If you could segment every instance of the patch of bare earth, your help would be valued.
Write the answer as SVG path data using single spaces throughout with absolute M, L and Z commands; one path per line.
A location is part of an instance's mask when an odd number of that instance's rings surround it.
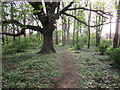
M 61 54 L 62 60 L 61 65 L 61 69 L 60 76 L 58 78 L 56 84 L 55 82 L 55 87 L 58 88 L 77 88 L 77 86 L 75 85 L 78 81 L 78 76 L 76 72 L 76 69 L 75 62 L 74 58 L 69 50 L 64 50 Z

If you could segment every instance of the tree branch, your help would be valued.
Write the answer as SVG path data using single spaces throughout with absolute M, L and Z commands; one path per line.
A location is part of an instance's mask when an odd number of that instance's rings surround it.
M 111 23 L 110 22 L 102 24 L 104 23 L 102 22 L 101 24 L 90 26 L 92 25 L 89 25 L 85 22 L 80 20 L 74 16 L 66 13 L 63 13 L 64 15 L 72 17 L 77 20 L 77 21 L 82 23 L 87 26 L 92 27 L 97 27 L 103 25 Z
M 43 15 L 44 14 L 45 15 L 44 11 L 42 5 L 43 7 L 42 2 L 29 2 L 29 3 L 34 9 L 35 10 L 41 10 L 41 12 L 33 13 L 36 15 Z M 40 6 L 41 6 L 41 7 L 40 8 Z
M 15 20 L 5 20 L 7 21 L 2 21 L 3 25 L 5 23 L 13 23 L 25 29 L 31 29 L 35 31 L 38 31 L 42 33 L 43 30 L 44 29 L 39 26 L 26 25 L 23 24 Z
M 0 33 L 1 34 L 3 34 L 11 36 L 16 36 L 14 37 L 20 36 L 25 34 L 25 29 L 22 29 L 21 32 L 16 33 L 18 34 L 6 33 L 7 32 Z
M 59 15 L 64 13 L 64 12 L 68 10 L 69 6 L 70 8 L 74 2 L 71 2 L 70 4 L 65 7 L 60 11 L 58 13 Z
M 26 28 L 27 29 L 31 29 L 35 31 L 37 31 L 43 33 L 43 28 L 39 27 L 39 26 L 25 25 L 24 25 L 19 22 L 15 20 L 9 20 L 5 21 L 2 21 L 2 24 L 7 23 L 13 23 L 21 27 L 22 28 L 21 32 L 20 32 L 16 34 L 8 33 L 4 32 L 0 33 L 1 34 L 3 34 L 11 36 L 18 36 L 26 34 L 25 33 Z
M 92 11 L 102 16 L 102 17 L 108 18 L 104 16 L 104 15 L 109 15 L 109 16 L 112 16 L 109 12 L 105 12 L 101 10 L 92 10 L 92 9 L 84 8 L 85 7 L 71 8 L 67 10 L 68 12 L 69 10 L 79 10 L 79 9 L 88 10 L 88 11 Z M 105 14 L 103 15 L 103 14 Z

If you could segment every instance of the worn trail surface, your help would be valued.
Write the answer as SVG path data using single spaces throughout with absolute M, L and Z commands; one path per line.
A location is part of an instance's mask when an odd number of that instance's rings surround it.
M 73 57 L 71 52 L 70 51 L 66 49 L 67 50 L 64 50 L 61 54 L 62 59 L 61 64 L 61 69 L 60 76 L 59 76 L 55 86 L 57 87 L 55 88 L 76 88 L 78 87 L 74 84 L 76 84 L 78 80 L 78 75 L 77 77 L 75 62 L 74 57 Z

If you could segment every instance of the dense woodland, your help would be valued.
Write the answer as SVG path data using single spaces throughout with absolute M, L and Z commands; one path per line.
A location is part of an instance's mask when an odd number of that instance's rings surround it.
M 101 0 L 83 0 L 69 1 L 67 0 L 63 2 L 61 1 L 47 0 L 43 0 L 39 2 L 19 1 L 7 2 L 4 1 L 0 3 L 1 7 L 1 33 L 0 31 L 1 37 L 1 41 L 2 55 L 1 59 L 2 63 L 2 88 L 119 88 L 120 86 L 120 41 L 120 0 L 110 0 L 109 2 Z M 108 25 L 109 37 L 108 39 L 103 39 L 101 35 L 104 29 L 104 25 Z M 115 28 L 115 33 L 112 39 L 112 29 Z M 116 27 L 111 27 L 114 22 Z M 112 21 L 116 18 L 116 22 Z

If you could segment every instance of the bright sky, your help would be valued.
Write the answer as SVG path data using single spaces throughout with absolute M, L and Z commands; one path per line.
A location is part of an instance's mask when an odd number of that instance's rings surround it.
M 106 33 L 110 33 L 110 24 L 106 24 L 108 25 L 104 25 L 103 28 L 102 35 L 104 35 Z M 111 32 L 114 33 L 115 33 L 116 25 L 116 23 L 112 23 L 111 26 Z M 112 22 L 116 22 L 116 19 L 114 18 L 113 17 Z
M 105 25 L 103 26 L 102 35 L 104 35 L 106 33 L 110 33 L 110 24 Z M 112 1 L 115 1 L 113 0 L 90 0 L 93 2 L 97 1 L 101 1 L 106 3 L 106 6 L 109 6 Z M 111 29 L 112 33 L 115 33 L 116 23 L 112 23 L 111 25 Z M 115 16 L 113 17 L 111 22 L 116 22 L 116 18 L 115 15 L 116 17 L 116 12 L 114 11 L 113 15 Z M 109 22 L 110 22 L 110 18 L 106 21 Z

